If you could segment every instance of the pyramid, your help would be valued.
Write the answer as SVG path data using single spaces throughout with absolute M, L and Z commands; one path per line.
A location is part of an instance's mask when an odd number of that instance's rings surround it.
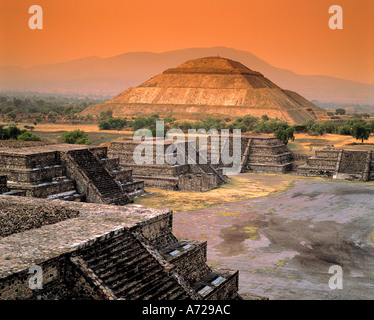
M 152 113 L 180 115 L 196 114 L 203 115 L 225 115 L 234 117 L 243 116 L 248 114 L 258 117 L 266 114 L 270 118 L 276 118 L 292 123 L 302 123 L 307 120 L 327 117 L 327 112 L 312 103 L 295 92 L 284 90 L 258 72 L 251 70 L 239 62 L 220 57 L 208 57 L 187 61 L 178 67 L 169 69 L 134 88 L 129 88 L 107 102 L 90 106 L 81 113 L 86 114 L 98 114 L 102 111 L 112 110 L 114 115 L 119 117 Z

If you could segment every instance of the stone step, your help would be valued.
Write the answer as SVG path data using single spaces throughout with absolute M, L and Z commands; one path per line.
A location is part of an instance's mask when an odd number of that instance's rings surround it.
M 100 241 L 88 250 L 82 252 L 81 256 L 93 271 L 116 296 L 126 299 L 162 299 L 177 298 L 184 299 L 189 298 L 187 294 L 174 278 L 170 277 L 164 270 L 163 266 L 152 256 L 132 234 L 128 233 L 124 233 L 103 241 Z
M 112 199 L 114 198 L 107 199 L 109 200 L 105 203 L 112 205 L 127 205 L 128 203 L 127 198 L 126 200 L 121 197 L 122 198 Z
M 220 290 L 224 290 L 234 278 L 238 276 L 238 272 L 231 274 L 228 272 L 221 272 L 213 271 L 203 278 L 196 282 L 191 285 L 194 290 L 205 299 L 209 300 L 212 295 L 213 294 Z
M 128 297 L 128 295 L 132 294 L 136 291 L 139 291 L 139 289 L 143 288 L 156 279 L 166 277 L 159 265 L 153 265 L 149 266 L 140 272 L 136 269 L 135 269 L 130 272 L 128 272 L 122 276 L 120 281 L 117 281 L 114 285 L 114 282 L 110 282 L 109 285 L 115 293 L 119 296 L 124 296 Z
M 119 246 L 119 248 L 114 250 L 111 252 L 98 256 L 93 259 L 88 263 L 91 268 L 97 270 L 100 274 L 104 274 L 109 273 L 108 269 L 115 267 L 119 263 L 123 263 L 130 259 L 135 259 L 137 256 L 139 261 L 142 258 L 139 253 L 140 246 L 137 246 L 129 242 L 127 246 Z
M 48 196 L 47 199 L 52 200 L 56 200 L 73 201 L 81 201 L 83 197 L 83 196 L 79 194 L 76 190 L 72 190 L 72 191 L 65 192 L 54 194 Z
M 175 286 L 163 294 L 158 298 L 161 300 L 184 300 L 189 298 L 185 291 L 179 286 Z
M 84 250 L 83 248 L 82 252 L 81 250 L 83 259 L 87 261 L 89 263 L 91 263 L 93 258 L 100 256 L 103 252 L 108 252 L 114 248 L 117 249 L 117 246 L 120 244 L 128 245 L 128 243 L 133 243 L 129 240 L 131 240 L 131 235 L 127 233 L 121 233 L 120 235 L 114 236 L 110 239 L 112 243 L 105 245 L 105 242 L 100 242 L 95 246 L 95 250 L 88 248 Z M 103 248 L 97 248 L 100 244 Z
M 137 282 L 132 284 L 132 287 L 122 288 L 115 290 L 116 294 L 120 296 L 125 295 L 127 299 L 141 299 L 145 300 L 151 298 L 156 298 L 158 293 L 162 290 L 163 291 L 175 284 L 170 277 L 165 274 L 162 269 L 156 273 L 152 273 L 148 274 Z
M 143 260 L 149 255 L 142 253 L 140 254 L 134 251 L 132 254 L 128 254 L 127 252 L 122 255 L 115 257 L 113 257 L 109 262 L 108 260 L 108 265 L 102 265 L 96 268 L 100 268 L 101 269 L 96 269 L 98 273 L 102 278 L 107 280 L 113 278 L 113 276 L 124 269 L 128 269 L 128 265 L 124 266 L 125 263 L 132 259 L 134 260 L 132 261 L 138 262 Z
M 108 204 L 119 205 L 123 205 L 128 204 L 131 200 L 118 184 L 116 182 L 111 174 L 107 171 L 99 160 L 88 150 L 77 150 L 69 153 L 75 161 L 80 169 L 83 171 L 90 181 L 94 184 L 101 195 L 104 202 Z
M 141 294 L 139 298 L 143 300 L 156 299 L 160 299 L 161 296 L 163 296 L 173 290 L 174 288 L 179 287 L 174 280 L 168 277 L 164 277 L 160 279 L 155 281 L 154 281 L 147 286 L 149 290 L 147 290 Z
M 87 254 L 83 254 L 83 259 L 87 261 L 90 265 L 95 263 L 95 259 L 99 259 L 106 255 L 113 253 L 128 247 L 129 245 L 133 245 L 135 247 L 140 246 L 139 244 L 133 241 L 130 240 L 132 240 L 130 235 L 125 233 L 111 239 L 112 242 L 109 244 L 104 246 L 104 244 L 102 245 L 103 247 L 99 249 L 100 248 L 95 248 L 95 250 L 90 250 Z

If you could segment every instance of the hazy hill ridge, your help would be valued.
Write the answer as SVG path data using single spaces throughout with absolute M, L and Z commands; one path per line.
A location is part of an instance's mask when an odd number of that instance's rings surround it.
M 29 68 L 24 68 L 9 66 L 0 67 L 0 90 L 29 91 L 34 91 L 54 93 L 101 94 L 114 96 L 129 87 L 134 87 L 167 69 L 178 66 L 187 60 L 210 56 L 219 56 L 239 61 L 253 70 L 261 72 L 265 77 L 269 78 L 283 88 L 295 91 L 310 100 L 314 99 L 323 102 L 333 101 L 343 103 L 374 104 L 374 84 L 366 84 L 327 76 L 315 75 L 301 75 L 285 69 L 277 68 L 262 60 L 249 52 L 223 47 L 214 47 L 210 48 L 194 48 L 171 51 L 161 53 L 143 52 L 131 52 L 108 58 L 91 57 L 55 64 L 41 65 Z

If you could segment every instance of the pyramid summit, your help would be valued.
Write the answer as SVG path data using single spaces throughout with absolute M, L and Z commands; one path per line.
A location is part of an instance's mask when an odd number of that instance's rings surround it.
M 134 88 L 129 88 L 113 98 L 104 103 L 93 105 L 83 111 L 82 114 L 98 114 L 102 111 L 113 110 L 113 114 L 120 117 L 132 115 L 157 113 L 162 114 L 172 114 L 180 117 L 211 115 L 243 116 L 249 114 L 258 117 L 266 114 L 270 118 L 276 118 L 292 123 L 301 123 L 308 120 L 327 116 L 327 112 L 312 103 L 295 92 L 284 90 L 258 72 L 250 69 L 239 62 L 217 56 L 190 60 L 175 68 L 168 69 Z

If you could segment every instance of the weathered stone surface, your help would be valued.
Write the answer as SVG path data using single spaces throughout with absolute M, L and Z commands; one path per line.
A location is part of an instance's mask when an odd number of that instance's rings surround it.
M 170 299 L 237 299 L 238 283 L 238 272 L 213 271 L 206 264 L 206 243 L 180 241 L 172 234 L 172 213 L 167 211 L 151 209 L 138 205 L 115 206 L 89 203 L 53 202 L 43 199 L 27 199 L 23 197 L 10 197 L 0 195 L 0 211 L 4 208 L 26 207 L 35 211 L 41 208 L 54 207 L 55 212 L 72 212 L 71 218 L 51 224 L 28 226 L 27 230 L 0 238 L 0 299 Z M 43 273 L 43 289 L 33 290 L 29 288 L 29 268 L 36 265 L 41 266 Z M 199 292 L 205 286 L 211 286 L 210 292 Z M 174 250 L 178 250 L 178 255 L 171 255 Z
M 121 205 L 131 202 L 131 195 L 144 192 L 144 183 L 140 181 L 134 182 L 132 178 L 132 171 L 118 168 L 119 160 L 107 157 L 107 148 L 79 145 L 60 144 L 48 145 L 33 145 L 15 144 L 6 144 L 6 147 L 0 148 L 0 173 L 7 176 L 9 188 L 14 195 L 15 190 L 22 190 L 27 197 L 48 198 L 56 200 L 79 201 L 85 201 L 99 203 L 109 203 Z
M 298 167 L 298 174 L 305 176 L 321 176 L 332 177 L 333 179 L 359 181 L 369 181 L 374 179 L 374 164 L 372 151 L 348 150 L 324 148 L 326 149 L 320 149 L 315 151 L 315 156 L 308 159 L 306 164 Z
M 119 163 L 120 167 L 128 170 L 132 170 L 134 179 L 144 181 L 146 186 L 158 187 L 171 190 L 200 191 L 206 191 L 217 187 L 225 182 L 224 177 L 209 164 L 189 164 L 188 157 L 188 152 L 189 148 L 187 142 L 177 144 L 186 151 L 185 155 L 184 164 L 178 164 L 172 165 L 168 164 L 166 158 L 168 149 L 174 142 L 170 140 L 158 141 L 154 140 L 147 142 L 142 142 L 125 139 L 126 140 L 112 141 L 108 154 L 119 159 Z M 134 159 L 134 149 L 141 143 L 149 143 L 153 150 L 152 155 L 151 164 L 137 164 Z M 157 164 L 157 156 L 156 151 L 157 145 L 161 146 L 163 153 L 162 158 L 165 164 Z M 196 159 L 200 159 L 197 149 L 191 148 L 192 152 L 195 153 Z

